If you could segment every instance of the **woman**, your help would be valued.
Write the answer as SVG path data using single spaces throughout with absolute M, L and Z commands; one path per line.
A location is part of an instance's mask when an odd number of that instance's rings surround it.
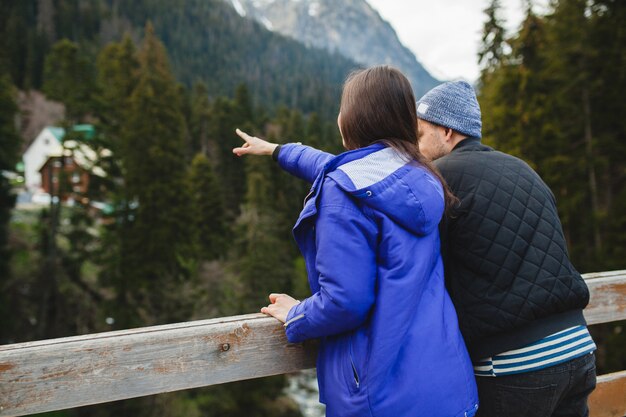
M 275 145 L 236 130 L 246 143 L 233 151 L 236 155 L 274 155 L 283 169 L 313 184 L 294 228 L 294 236 L 305 259 L 312 296 L 300 302 L 285 294 L 270 294 L 270 305 L 260 310 L 285 323 L 287 338 L 293 343 L 313 338 L 321 338 L 317 367 L 321 402 L 327 404 L 327 416 L 426 417 L 465 417 L 475 415 L 478 402 L 472 367 L 457 325 L 457 317 L 444 285 L 438 226 L 447 202 L 452 198 L 439 176 L 425 161 L 418 150 L 415 100 L 409 81 L 398 71 L 388 67 L 375 67 L 350 75 L 344 86 L 338 123 L 346 152 L 335 156 L 299 144 Z

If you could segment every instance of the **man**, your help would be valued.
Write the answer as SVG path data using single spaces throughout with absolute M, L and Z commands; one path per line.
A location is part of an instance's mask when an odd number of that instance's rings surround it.
M 442 224 L 442 247 L 444 255 L 446 284 L 457 310 L 461 329 L 473 362 L 478 384 L 480 406 L 479 417 L 528 416 L 588 416 L 587 398 L 595 386 L 595 345 L 588 332 L 582 310 L 588 304 L 589 294 L 583 279 L 570 262 L 553 194 L 539 176 L 522 160 L 495 150 L 481 143 L 481 113 L 473 88 L 465 82 L 449 82 L 432 89 L 417 102 L 420 151 L 432 160 L 460 201 Z

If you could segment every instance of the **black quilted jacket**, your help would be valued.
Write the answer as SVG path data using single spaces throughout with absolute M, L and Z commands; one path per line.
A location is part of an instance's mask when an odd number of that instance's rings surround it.
M 472 359 L 477 360 L 526 345 L 565 328 L 585 323 L 581 310 L 588 304 L 589 294 L 585 283 L 570 261 L 553 194 L 544 182 L 525 162 L 481 144 L 479 139 L 469 138 L 459 143 L 450 154 L 436 161 L 436 165 L 461 203 L 442 224 L 442 245 L 445 265 L 446 284 L 457 310 L 462 331 Z

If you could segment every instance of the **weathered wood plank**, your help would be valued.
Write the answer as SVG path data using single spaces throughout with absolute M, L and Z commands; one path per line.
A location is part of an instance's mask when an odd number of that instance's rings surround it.
M 4 346 L 0 351 L 0 416 L 16 416 L 93 404 L 265 376 L 288 373 L 314 366 L 314 344 L 294 345 L 287 342 L 282 324 L 260 313 L 244 316 L 122 331 Z
M 626 270 L 616 270 L 612 271 L 608 271 L 600 272 L 589 273 L 583 274 L 583 278 L 587 281 L 594 279 L 600 278 L 619 277 L 626 277 Z
M 315 344 L 294 345 L 287 343 L 283 328 L 277 320 L 258 314 L 191 322 L 0 346 L 0 416 L 22 415 L 68 408 L 265 376 L 292 372 L 314 366 Z M 584 275 L 591 292 L 590 306 L 584 312 L 588 322 L 592 324 L 626 319 L 626 270 Z M 601 378 L 594 398 L 602 398 L 605 383 L 609 392 L 626 397 L 623 381 Z M 609 416 L 612 414 L 594 414 L 599 417 Z M 601 410 L 595 402 L 594 410 Z
M 590 303 L 584 311 L 585 317 L 589 325 L 615 321 L 626 320 L 626 271 L 614 271 L 609 273 L 605 273 L 587 274 L 584 276 L 590 292 Z
M 622 417 L 626 416 L 626 370 L 620 372 L 599 376 L 597 380 L 597 388 L 592 394 L 589 399 L 590 417 Z

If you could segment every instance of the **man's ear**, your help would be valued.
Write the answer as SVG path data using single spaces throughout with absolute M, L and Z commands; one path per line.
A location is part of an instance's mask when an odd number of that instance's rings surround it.
M 444 127 L 444 134 L 445 140 L 446 142 L 450 142 L 453 139 L 454 131 L 453 129 L 446 127 Z

